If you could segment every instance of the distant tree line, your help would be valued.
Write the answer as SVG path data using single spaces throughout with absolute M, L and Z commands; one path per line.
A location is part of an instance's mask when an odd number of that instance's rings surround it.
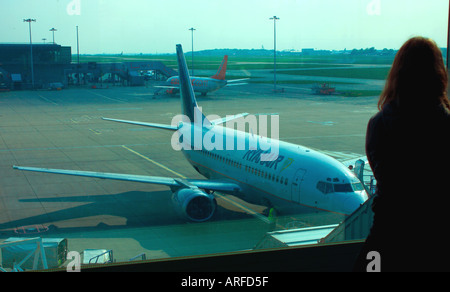
M 384 56 L 391 55 L 395 55 L 396 51 L 392 49 L 389 49 L 385 48 L 382 50 L 377 50 L 373 47 L 369 48 L 363 49 L 362 48 L 358 50 L 359 49 L 354 49 L 351 51 L 351 55 L 380 55 Z

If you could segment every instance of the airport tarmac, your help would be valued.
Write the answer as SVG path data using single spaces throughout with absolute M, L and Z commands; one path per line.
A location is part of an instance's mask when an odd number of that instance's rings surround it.
M 179 97 L 153 96 L 153 89 L 144 87 L 112 87 L 105 89 L 91 89 L 86 87 L 65 89 L 60 91 L 16 91 L 0 93 L 0 219 L 0 241 L 10 237 L 60 237 L 68 239 L 69 250 L 81 252 L 86 249 L 112 249 L 116 260 L 120 263 L 144 252 L 149 259 L 207 254 L 252 249 L 272 227 L 260 214 L 264 208 L 247 204 L 232 196 L 222 195 L 217 197 L 219 207 L 213 220 L 203 223 L 189 223 L 178 218 L 171 204 L 171 192 L 166 186 L 17 171 L 12 165 L 177 177 L 202 178 L 184 158 L 181 152 L 173 150 L 170 143 L 172 133 L 167 131 L 104 121 L 104 117 L 170 124 L 173 117 L 181 112 Z M 286 86 L 284 92 L 273 93 L 271 84 L 250 84 L 242 86 L 224 88 L 205 97 L 198 97 L 198 103 L 206 115 L 215 114 L 221 117 L 242 112 L 257 113 L 278 113 L 280 117 L 280 140 L 302 145 L 323 151 L 332 156 L 343 159 L 364 156 L 365 131 L 369 118 L 377 112 L 376 104 L 379 97 L 350 97 L 313 95 L 296 85 Z M 336 218 L 332 219 L 320 213 L 304 215 L 299 214 L 279 215 L 277 229 L 310 225 L 337 223 Z

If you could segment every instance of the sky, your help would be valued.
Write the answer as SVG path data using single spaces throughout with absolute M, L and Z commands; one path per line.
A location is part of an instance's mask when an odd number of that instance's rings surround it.
M 76 53 L 77 44 L 76 25 L 79 29 L 80 54 L 98 54 L 175 53 L 175 44 L 182 44 L 185 52 L 191 51 L 192 41 L 191 27 L 195 28 L 194 35 L 194 51 L 219 48 L 258 49 L 274 49 L 274 22 L 271 17 L 276 16 L 280 18 L 276 22 L 277 50 L 299 50 L 306 48 L 337 50 L 374 47 L 378 49 L 388 48 L 397 49 L 410 37 L 420 35 L 434 39 L 440 47 L 446 47 L 449 7 L 449 2 L 445 0 L 248 0 L 0 0 L 0 43 L 29 43 L 29 26 L 22 20 L 29 18 L 37 19 L 32 24 L 32 35 L 34 43 L 43 43 L 43 37 L 48 42 L 52 42 L 51 28 L 56 28 L 55 37 L 56 43 L 72 47 L 72 52 Z

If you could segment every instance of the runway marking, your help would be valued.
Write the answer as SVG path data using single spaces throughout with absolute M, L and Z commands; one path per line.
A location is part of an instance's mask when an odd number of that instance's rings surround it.
M 309 123 L 318 124 L 326 126 L 332 126 L 337 123 L 334 122 L 332 121 L 322 121 L 324 122 L 318 121 L 306 121 Z
M 220 198 L 235 206 L 247 213 L 268 224 L 272 223 L 271 222 L 268 218 L 245 206 L 231 199 L 230 199 L 223 195 L 217 193 L 214 195 Z
M 143 110 L 143 108 L 139 108 L 135 107 L 137 108 L 129 107 L 131 108 L 98 108 L 97 111 L 120 111 L 137 110 Z
M 134 150 L 124 145 L 121 146 L 121 147 L 146 160 L 168 171 L 180 177 L 181 178 L 186 179 L 187 177 L 175 171 L 174 171 L 167 167 L 157 162 Z
M 58 104 L 55 102 L 54 102 L 51 100 L 39 94 L 37 94 L 38 96 L 39 97 L 44 100 L 58 106 L 60 104 Z
M 96 93 L 97 92 L 87 91 L 90 93 L 104 98 L 114 101 L 122 103 L 126 103 L 128 102 L 119 99 L 111 98 L 102 94 Z
M 101 132 L 100 131 L 89 128 L 89 130 L 97 135 L 101 135 Z

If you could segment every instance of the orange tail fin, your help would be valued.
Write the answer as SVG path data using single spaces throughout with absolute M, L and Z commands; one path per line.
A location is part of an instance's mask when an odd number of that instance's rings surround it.
M 210 77 L 216 79 L 221 80 L 225 80 L 226 76 L 227 63 L 228 57 L 229 56 L 225 55 L 223 60 L 217 72 L 214 76 L 212 76 Z

